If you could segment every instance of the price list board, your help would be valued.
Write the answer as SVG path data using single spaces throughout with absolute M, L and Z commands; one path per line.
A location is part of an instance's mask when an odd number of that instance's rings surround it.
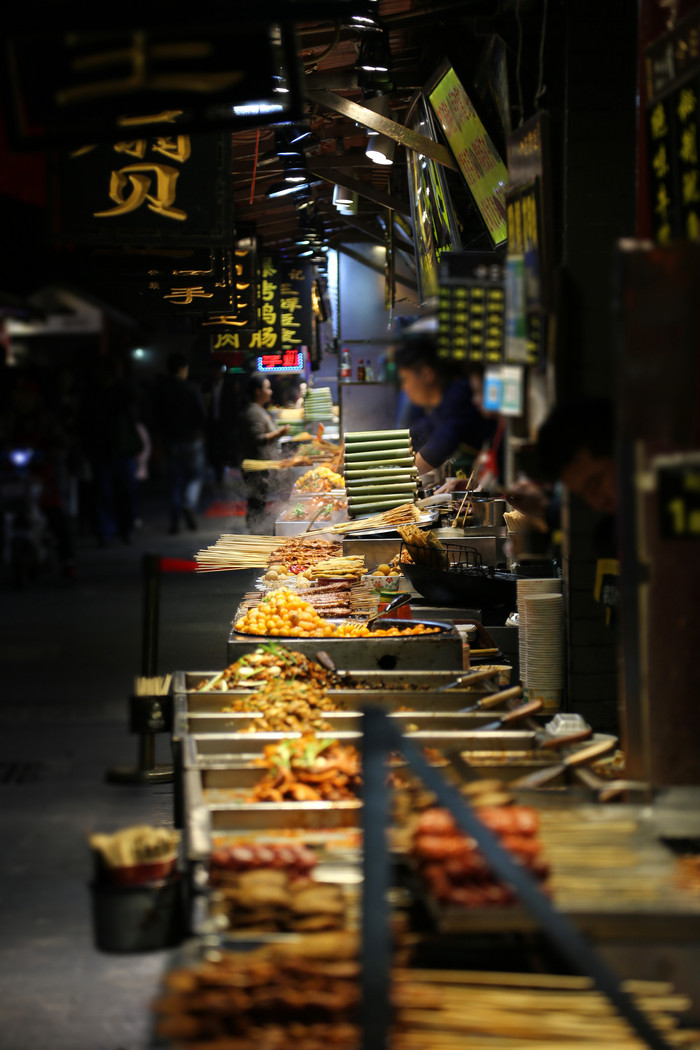
M 646 49 L 644 58 L 647 98 L 646 122 L 649 159 L 649 208 L 654 239 L 660 244 L 668 244 L 674 239 L 700 240 L 700 167 L 699 152 L 700 82 L 700 12 L 696 11 Z
M 658 470 L 659 512 L 659 534 L 666 539 L 700 539 L 700 462 L 691 465 L 667 466 Z
M 439 356 L 446 359 L 485 364 L 500 364 L 504 358 L 505 336 L 505 290 L 502 266 L 492 262 L 488 265 L 477 262 L 468 274 L 453 272 L 462 268 L 459 255 L 452 255 L 441 271 L 438 306 L 438 328 L 437 343 Z

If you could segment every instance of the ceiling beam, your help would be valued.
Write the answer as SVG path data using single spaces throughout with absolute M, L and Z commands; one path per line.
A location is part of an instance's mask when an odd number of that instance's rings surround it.
M 453 170 L 458 170 L 456 163 L 448 149 L 431 139 L 405 127 L 331 91 L 323 90 L 307 90 L 306 94 L 308 98 L 359 123 L 391 138 L 400 144 L 434 160 Z
M 316 170 L 313 162 L 309 161 L 306 166 L 310 172 L 331 183 L 338 183 L 348 190 L 357 192 L 359 196 L 368 199 L 382 207 L 410 216 L 411 210 L 409 201 L 396 195 L 389 195 L 365 182 L 347 176 L 345 172 L 332 169 L 323 170 L 323 169 Z

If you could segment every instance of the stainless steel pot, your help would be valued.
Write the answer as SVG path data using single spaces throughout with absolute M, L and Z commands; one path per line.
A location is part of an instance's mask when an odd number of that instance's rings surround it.
M 495 498 L 476 498 L 472 500 L 472 508 L 474 524 L 489 527 L 495 526 L 500 527 L 504 526 L 504 514 L 507 504 L 505 499 Z

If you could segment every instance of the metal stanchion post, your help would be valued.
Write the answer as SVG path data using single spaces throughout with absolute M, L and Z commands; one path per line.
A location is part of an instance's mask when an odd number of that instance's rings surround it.
M 172 732 L 173 716 L 172 697 L 167 695 L 131 695 L 130 700 L 130 731 L 139 735 L 138 760 L 136 767 L 120 767 L 107 770 L 107 781 L 114 783 L 167 783 L 173 780 L 173 764 L 155 764 L 155 733 Z M 153 677 L 157 672 L 160 583 L 160 556 L 153 554 L 144 554 L 142 561 L 142 581 L 143 585 L 141 669 L 143 677 Z

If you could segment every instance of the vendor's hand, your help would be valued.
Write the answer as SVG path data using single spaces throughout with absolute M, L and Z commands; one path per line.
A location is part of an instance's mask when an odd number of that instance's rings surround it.
M 280 436 L 283 436 L 289 434 L 290 430 L 290 425 L 283 425 L 283 426 L 279 428 Z
M 543 517 L 548 504 L 547 496 L 539 485 L 529 480 L 522 480 L 514 483 L 506 493 L 506 500 L 516 510 L 533 517 Z
M 436 494 L 453 492 L 458 491 L 466 491 L 467 479 L 462 479 L 454 477 L 456 478 L 449 478 L 436 490 Z

